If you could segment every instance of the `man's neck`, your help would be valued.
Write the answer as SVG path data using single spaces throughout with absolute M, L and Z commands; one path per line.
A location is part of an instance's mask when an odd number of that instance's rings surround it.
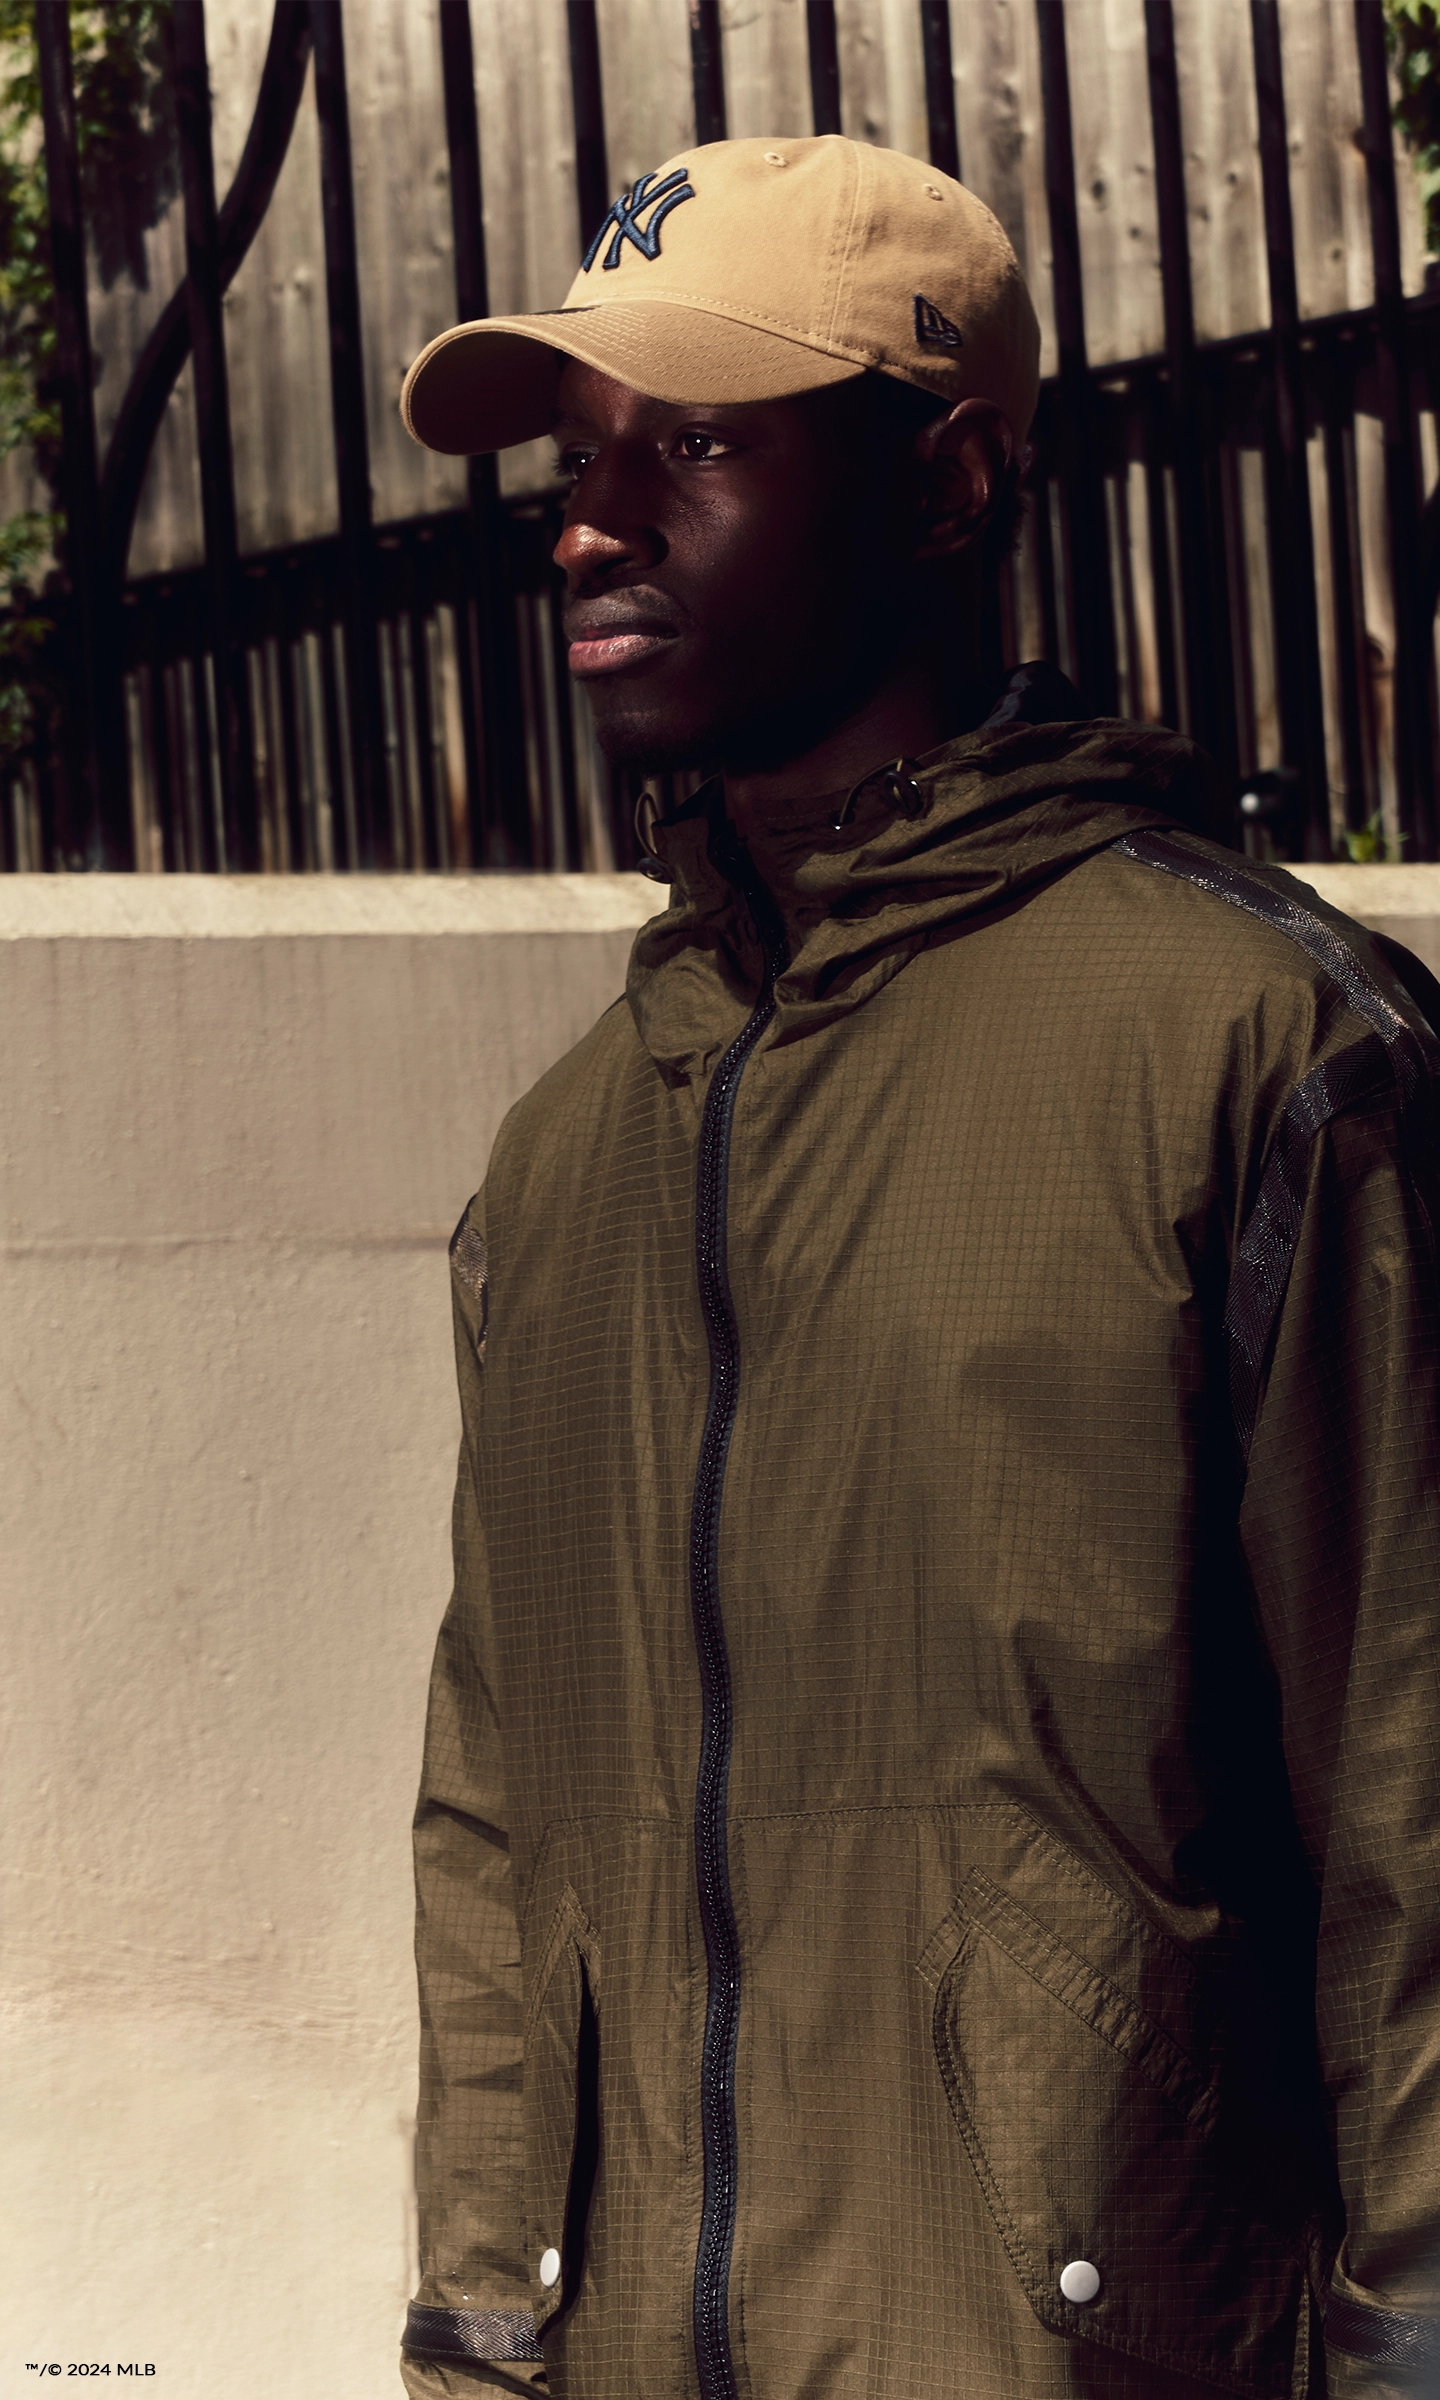
M 918 758 L 972 727 L 975 720 L 976 684 L 956 675 L 955 660 L 966 653 L 946 646 L 944 654 L 921 654 L 888 678 L 861 708 L 800 755 L 768 770 L 724 773 L 726 814 L 743 839 L 756 827 L 799 817 L 810 802 L 851 788 L 882 763 L 902 757 Z

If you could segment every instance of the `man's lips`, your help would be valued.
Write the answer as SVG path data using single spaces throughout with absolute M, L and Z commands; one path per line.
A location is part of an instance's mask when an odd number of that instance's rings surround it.
M 571 672 L 581 678 L 594 678 L 645 662 L 658 655 L 678 638 L 675 632 L 636 628 L 636 630 L 580 636 L 569 642 L 568 659 Z
M 629 605 L 617 605 L 617 598 L 573 607 L 567 610 L 568 660 L 573 675 L 591 679 L 648 663 L 678 639 L 679 628 L 664 611 L 629 599 Z

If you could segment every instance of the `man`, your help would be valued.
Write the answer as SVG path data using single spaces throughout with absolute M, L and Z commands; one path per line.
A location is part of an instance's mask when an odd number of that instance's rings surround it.
M 628 993 L 511 1114 L 453 1248 L 463 1412 L 454 1599 L 441 1636 L 417 1834 L 424 2039 L 420 2136 L 423 2278 L 405 2342 L 412 2395 L 548 2389 L 578 2400 L 1140 2400 L 1408 2391 L 1440 2355 L 1435 2266 L 1440 2064 L 1433 1041 L 1375 944 L 1280 872 L 1253 868 L 1196 833 L 1210 778 L 1191 746 L 1161 729 L 1082 721 L 1034 671 L 997 690 L 989 580 L 1037 392 L 1037 330 L 1011 251 L 987 210 L 931 167 L 832 137 L 696 148 L 616 202 L 562 311 L 456 329 L 416 362 L 404 405 L 418 438 L 456 452 L 554 431 L 570 495 L 560 544 L 572 655 L 612 760 L 717 775 L 647 831 L 672 902 L 637 938 Z

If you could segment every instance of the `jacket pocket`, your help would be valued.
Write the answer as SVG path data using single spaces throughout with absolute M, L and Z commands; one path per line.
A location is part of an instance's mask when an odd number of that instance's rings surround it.
M 1241 2129 L 1228 2124 L 1223 2076 L 1184 2037 L 1195 2017 L 1193 1988 L 1183 1961 L 1157 1963 L 1157 1942 L 1108 1895 L 1085 1933 L 1087 1955 L 1073 1946 L 1075 1893 L 1066 1891 L 1068 1941 L 978 1869 L 918 1963 L 934 1993 L 933 2044 L 952 2112 L 1013 2267 L 1038 2318 L 1055 2333 L 1094 2342 L 1229 2391 L 1286 2400 L 1295 2388 L 1297 2330 L 1304 2280 L 1298 2231 L 1268 2220 L 1257 2200 L 1267 2182 Z M 1143 1945 L 1147 1959 L 1144 2002 L 1114 1971 Z
M 598 1943 L 574 1890 L 567 1882 L 561 1894 L 536 1969 L 525 2017 L 523 2078 L 526 2246 L 537 2331 L 548 2323 L 576 2296 L 583 2257 L 586 2220 L 598 2161 Z

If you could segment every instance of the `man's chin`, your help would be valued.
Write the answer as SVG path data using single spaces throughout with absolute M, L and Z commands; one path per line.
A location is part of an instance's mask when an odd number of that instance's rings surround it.
M 778 769 L 802 755 L 849 714 L 849 698 L 833 693 L 816 693 L 797 703 L 794 699 L 761 710 L 718 712 L 701 722 L 670 717 L 657 710 L 594 705 L 597 740 L 611 768 L 641 776 L 692 771 L 746 773 Z
M 717 754 L 706 728 L 666 724 L 648 715 L 631 715 L 621 711 L 602 713 L 595 710 L 595 736 L 610 768 L 642 776 L 712 769 Z

